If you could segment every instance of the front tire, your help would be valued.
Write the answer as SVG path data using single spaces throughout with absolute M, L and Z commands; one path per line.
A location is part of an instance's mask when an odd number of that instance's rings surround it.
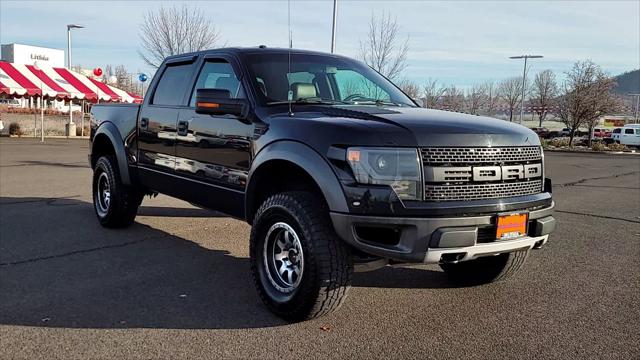
M 94 210 L 101 225 L 105 227 L 114 228 L 119 228 L 131 225 L 134 221 L 139 206 L 143 198 L 144 194 L 137 189 L 122 184 L 116 158 L 110 155 L 100 157 L 96 163 L 93 176 L 93 198 Z
M 268 198 L 257 211 L 251 232 L 250 247 L 250 257 L 252 276 L 260 297 L 265 304 L 272 312 L 288 321 L 300 321 L 315 318 L 336 310 L 342 303 L 350 286 L 353 270 L 353 265 L 348 247 L 337 236 L 330 221 L 326 207 L 311 192 L 296 192 L 279 193 Z
M 500 281 L 510 278 L 522 268 L 529 254 L 529 249 L 491 256 L 481 257 L 477 259 L 456 263 L 445 263 L 440 265 L 451 281 L 457 284 L 464 285 L 478 285 Z

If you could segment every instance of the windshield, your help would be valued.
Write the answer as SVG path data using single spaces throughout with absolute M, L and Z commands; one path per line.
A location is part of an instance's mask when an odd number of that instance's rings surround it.
M 414 103 L 388 80 L 367 66 L 357 61 L 331 56 L 291 53 L 290 73 L 287 52 L 277 54 L 251 54 L 246 56 L 246 60 L 253 85 L 263 105 L 273 105 L 286 103 L 291 90 L 291 100 L 296 103 L 325 104 L 351 104 L 381 106 L 404 106 L 415 107 Z

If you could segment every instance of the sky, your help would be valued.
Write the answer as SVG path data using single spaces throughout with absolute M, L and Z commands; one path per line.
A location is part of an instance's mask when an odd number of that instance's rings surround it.
M 338 11 L 336 53 L 352 57 L 357 57 L 360 40 L 365 39 L 371 15 L 386 12 L 397 19 L 402 37 L 409 39 L 408 66 L 402 76 L 421 85 L 431 78 L 443 83 L 465 87 L 488 80 L 497 80 L 520 75 L 522 71 L 522 60 L 509 60 L 509 56 L 525 54 L 542 54 L 545 58 L 532 60 L 530 72 L 535 73 L 549 68 L 561 75 L 576 61 L 590 59 L 612 75 L 640 68 L 640 0 L 617 1 L 370 1 L 338 0 Z M 139 27 L 145 13 L 163 6 L 186 3 L 200 8 L 219 30 L 223 44 L 230 46 L 256 46 L 262 44 L 272 47 L 287 47 L 287 1 L 212 1 L 182 2 L 134 1 L 44 1 L 39 2 L 0 0 L 0 43 L 17 43 L 66 49 L 66 24 L 79 23 L 87 28 L 73 31 L 73 63 L 89 68 L 123 64 L 132 72 L 154 73 L 139 57 Z M 333 0 L 313 1 L 291 0 L 291 20 L 294 47 L 330 52 Z

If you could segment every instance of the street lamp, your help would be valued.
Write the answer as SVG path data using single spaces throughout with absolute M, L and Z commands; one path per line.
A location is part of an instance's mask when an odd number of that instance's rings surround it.
M 84 28 L 84 26 L 76 24 L 68 24 L 67 27 L 67 46 L 68 44 L 67 51 L 67 65 L 68 69 L 71 69 L 71 62 L 72 58 L 71 53 L 71 29 L 82 28 Z
M 333 9 L 333 15 L 332 32 L 331 49 L 331 53 L 334 53 L 335 49 L 336 37 L 337 17 L 337 1 L 339 0 L 334 0 Z
M 44 90 L 43 85 L 42 76 L 40 73 L 38 77 L 40 80 L 40 86 L 41 94 L 40 98 L 41 116 L 41 142 L 44 142 Z M 40 65 L 38 61 L 37 60 L 34 64 L 34 69 L 39 73 L 42 71 L 40 67 Z
M 640 112 L 639 114 L 640 100 L 640 93 L 628 93 L 627 96 L 634 96 L 636 97 L 635 116 L 635 123 L 637 123 L 639 122 L 639 118 Z
M 520 113 L 520 124 L 522 124 L 523 119 L 525 91 L 526 81 L 527 59 L 532 58 L 543 58 L 543 56 L 541 55 L 521 55 L 519 56 L 512 56 L 508 58 L 513 59 L 524 59 L 524 69 L 523 71 L 522 90 L 521 106 Z
M 71 29 L 77 29 L 84 28 L 84 26 L 76 24 L 68 24 L 67 27 L 67 67 L 70 71 L 72 64 L 71 47 Z M 70 96 L 69 103 L 69 122 L 67 125 L 67 136 L 75 136 L 75 127 L 73 122 L 72 113 L 72 100 Z

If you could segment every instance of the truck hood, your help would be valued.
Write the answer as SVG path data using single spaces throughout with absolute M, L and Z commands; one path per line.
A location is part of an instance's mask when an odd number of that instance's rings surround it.
M 383 107 L 361 106 L 339 106 L 333 108 L 343 109 L 345 113 L 363 114 L 363 120 L 373 122 L 382 122 L 400 127 L 413 135 L 418 146 L 527 146 L 540 145 L 539 137 L 531 130 L 523 126 L 498 119 L 452 112 L 420 108 Z M 334 116 L 341 116 L 340 111 L 335 111 Z

